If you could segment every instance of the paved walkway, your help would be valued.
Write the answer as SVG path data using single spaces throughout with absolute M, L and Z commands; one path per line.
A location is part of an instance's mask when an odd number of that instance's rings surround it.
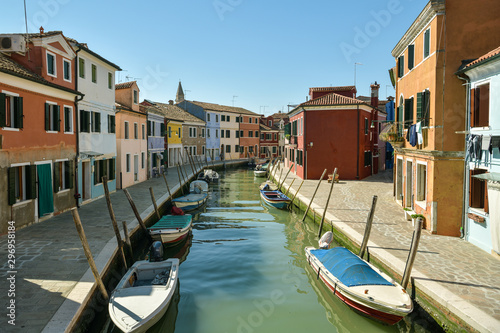
M 10 275 L 7 260 L 7 235 L 0 236 L 0 257 L 3 261 L 0 267 L 0 314 L 0 332 L 49 332 L 62 333 L 78 310 L 94 283 L 94 279 L 88 264 L 70 212 L 68 211 L 43 222 L 37 223 L 16 231 L 15 267 L 17 271 L 15 283 L 15 297 L 8 296 L 10 285 L 7 279 Z M 99 271 L 105 267 L 117 246 L 105 199 L 101 198 L 84 205 L 78 210 L 93 256 Z M 143 219 L 154 212 L 148 187 L 153 187 L 158 205 L 169 198 L 163 177 L 151 179 L 128 188 Z M 112 205 L 121 231 L 121 221 L 127 221 L 129 233 L 137 226 L 137 221 L 123 191 L 119 190 L 111 194 Z M 176 168 L 168 168 L 167 178 L 172 194 L 179 188 L 179 179 Z M 7 307 L 11 299 L 15 300 L 16 311 L 15 326 L 8 324 Z M 182 170 L 192 176 L 192 169 L 187 164 Z M 243 161 L 233 161 L 228 163 L 240 163 Z
M 500 332 L 500 260 L 469 243 L 459 238 L 433 235 L 424 230 L 421 239 L 412 274 L 417 288 L 477 330 L 483 332 Z M 371 207 L 373 195 L 377 195 L 378 199 L 369 244 L 369 254 L 383 263 L 402 276 L 409 251 L 413 230 L 412 223 L 405 220 L 403 210 L 393 199 L 392 172 L 387 171 L 360 181 L 341 181 L 335 184 L 327 211 L 326 218 L 359 246 L 361 244 L 368 214 Z M 320 186 L 312 205 L 317 214 L 322 215 L 331 186 L 324 180 Z M 304 182 L 297 197 L 308 205 L 318 182 L 317 180 L 309 180 Z M 290 191 L 293 197 L 302 180 L 296 179 Z M 294 176 L 290 173 L 285 183 L 287 190 Z M 279 170 L 274 173 L 279 177 Z M 283 178 L 287 170 L 283 170 Z M 448 315 L 445 311 L 442 316 Z

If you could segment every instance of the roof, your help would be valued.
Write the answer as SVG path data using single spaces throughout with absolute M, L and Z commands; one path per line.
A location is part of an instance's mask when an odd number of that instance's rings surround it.
M 495 59 L 499 57 L 500 57 L 500 46 L 478 58 L 472 61 L 459 70 L 459 72 L 463 72 Z
M 122 69 L 117 65 L 101 56 L 93 51 L 89 49 L 86 43 L 80 43 L 74 39 L 66 37 L 66 38 L 70 43 L 79 48 L 82 49 L 100 60 L 113 67 L 117 70 L 121 71 Z
M 0 54 L 0 72 L 2 72 L 35 82 L 55 88 L 70 92 L 76 94 L 82 95 L 81 93 L 75 90 L 58 85 L 48 81 L 41 76 L 27 69 L 21 65 L 14 61 L 9 57 L 1 53 Z
M 279 113 L 275 113 L 271 115 L 271 117 L 276 118 L 288 118 L 288 117 L 287 113 L 281 112 L 277 112 Z
M 327 87 L 316 87 L 310 88 L 310 91 L 313 92 L 329 91 L 330 92 L 341 91 L 345 91 L 356 90 L 355 86 L 353 85 L 351 86 L 345 86 Z
M 117 109 L 117 111 L 127 111 L 146 115 L 146 112 L 141 109 L 141 107 L 139 111 L 136 111 L 129 107 L 125 105 L 121 104 L 117 102 L 115 102 L 115 106 Z M 121 110 L 118 110 L 119 109 Z
M 322 96 L 308 101 L 301 104 L 299 106 L 315 106 L 336 105 L 344 105 L 363 104 L 367 104 L 363 101 L 358 99 L 347 97 L 333 92 Z
M 243 108 L 237 107 L 227 106 L 211 103 L 202 102 L 196 101 L 188 101 L 191 103 L 199 106 L 206 110 L 216 111 L 221 112 L 227 112 L 240 114 L 244 114 L 256 116 L 260 116 L 258 114 Z
M 205 123 L 205 121 L 189 113 L 176 105 L 157 102 L 148 101 L 152 106 L 141 105 L 141 107 L 148 112 L 150 112 L 164 116 L 168 119 L 187 122 L 198 122 Z
M 136 81 L 128 81 L 130 82 L 126 82 L 115 84 L 115 90 L 122 89 L 124 89 L 132 87 Z
M 272 128 L 267 125 L 260 123 L 260 130 L 267 131 L 279 131 L 279 128 L 273 124 Z

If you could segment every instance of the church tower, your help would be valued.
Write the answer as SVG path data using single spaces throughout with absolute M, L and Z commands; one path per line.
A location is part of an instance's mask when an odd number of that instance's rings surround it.
M 176 94 L 176 98 L 175 102 L 178 103 L 182 102 L 185 99 L 183 90 L 180 80 L 179 82 L 178 89 Z

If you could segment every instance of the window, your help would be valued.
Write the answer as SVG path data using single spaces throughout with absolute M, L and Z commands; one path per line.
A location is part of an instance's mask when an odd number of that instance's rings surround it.
M 261 140 L 263 140 L 265 139 L 265 134 L 261 132 L 261 138 L 260 136 Z
M 126 171 L 128 174 L 131 170 L 131 162 L 130 157 L 132 156 L 128 153 L 127 155 L 126 153 Z
M 138 139 L 138 123 L 134 123 L 134 139 Z
M 416 200 L 419 201 L 425 201 L 426 199 L 426 182 L 427 166 L 428 165 L 424 164 L 417 163 L 417 195 Z
M 51 76 L 56 76 L 56 70 L 55 55 L 47 51 L 47 74 Z
M 36 198 L 36 165 L 24 165 L 22 166 L 15 166 L 8 168 L 8 204 L 11 205 L 15 204 L 15 203 Z
M 257 131 L 255 131 L 255 137 L 258 138 L 259 136 L 259 132 Z
M 92 132 L 99 133 L 101 132 L 101 116 L 99 112 L 92 112 Z
M 178 134 L 177 132 L 179 139 L 182 138 L 181 128 L 179 126 L 178 130 Z
M 231 146 L 230 145 L 226 145 L 226 153 L 231 153 Z
M 221 115 L 221 121 L 225 121 L 225 115 Z
M 236 117 L 236 122 L 239 123 L 240 121 L 240 117 Z
M 268 121 L 268 126 L 271 127 L 272 127 L 273 121 L 271 120 Z
M 409 99 L 407 99 L 405 100 L 404 111 L 404 128 L 408 128 L 412 125 L 413 121 L 413 97 Z
M 66 106 L 64 106 L 64 132 L 68 133 L 72 133 L 73 131 L 73 111 L 72 107 Z
M 210 122 L 210 113 L 207 113 L 207 122 Z
M 293 121 L 292 124 L 292 135 L 295 136 L 297 135 L 297 121 Z
M 409 70 L 413 69 L 414 65 L 414 46 L 413 44 L 408 46 L 408 63 L 407 65 Z
M 226 121 L 229 122 L 230 120 L 230 116 L 228 116 L 230 115 L 226 116 Z
M 266 147 L 261 146 L 261 150 L 260 148 L 261 154 L 265 154 L 266 152 Z
M 276 154 L 277 151 L 276 146 L 273 146 L 272 149 L 272 153 L 275 154 Z
M 430 54 L 430 28 L 424 32 L 424 40 L 423 55 L 424 59 L 428 57 Z
M 240 133 L 240 137 L 244 137 L 243 132 L 243 130 L 241 130 Z
M 238 138 L 240 137 L 239 133 L 240 135 L 240 131 L 236 130 L 235 133 L 235 137 Z
M 115 120 L 116 122 L 115 116 L 116 115 L 108 115 L 108 133 L 115 133 L 116 131 L 116 127 Z
M 197 155 L 197 147 L 195 146 L 193 146 L 193 155 Z
M 134 104 L 138 104 L 138 92 L 139 91 L 135 90 L 133 92 L 133 102 Z
M 485 127 L 489 126 L 489 108 L 490 88 L 490 84 L 486 83 L 475 87 L 474 89 L 471 89 L 471 104 L 470 109 L 471 113 L 470 117 L 471 127 Z
M 160 135 L 163 139 L 166 135 L 166 126 L 164 122 L 161 122 L 160 125 Z
M 145 137 L 145 124 L 140 125 L 142 126 L 142 138 L 144 141 Z
M 210 129 L 207 129 L 207 137 L 210 138 L 211 137 L 211 133 Z
M 249 146 L 249 153 L 253 153 L 253 146 Z
M 402 55 L 398 58 L 397 62 L 398 68 L 397 75 L 398 73 L 398 78 L 400 78 L 404 76 L 404 55 Z
M 205 135 L 205 128 L 202 128 L 201 131 L 202 131 L 202 135 L 201 135 L 204 139 Z
M 274 136 L 274 140 L 277 141 L 277 133 L 275 133 Z
M 155 122 L 151 121 L 150 122 L 150 136 L 156 136 L 156 129 Z
M 205 155 L 205 146 L 202 146 L 202 155 Z
M 226 138 L 230 138 L 230 130 L 226 130 Z
M 215 131 L 216 137 L 217 138 L 219 138 L 219 130 L 216 129 Z
M 108 89 L 112 89 L 113 85 L 113 76 L 111 72 L 108 72 Z
M 45 130 L 48 131 L 56 131 L 56 132 L 60 131 L 60 108 L 58 105 L 50 103 L 45 103 Z
M 97 184 L 102 183 L 102 177 L 107 177 L 108 181 L 116 179 L 115 178 L 115 164 L 116 162 L 114 158 L 110 159 L 106 159 L 98 160 L 94 161 L 94 183 Z
M 367 135 L 368 135 L 369 130 L 368 125 L 369 127 L 368 120 L 365 116 L 364 121 L 364 126 L 365 124 L 364 134 Z
M 64 161 L 60 162 L 55 162 L 53 168 L 53 178 L 54 186 L 53 188 L 55 193 L 72 188 L 73 186 L 73 161 Z
M 248 131 L 248 135 L 249 137 L 253 137 L 253 131 Z
M 85 133 L 90 133 L 90 128 L 91 118 L 90 114 L 92 114 L 88 111 L 80 110 L 80 132 Z
M 129 122 L 125 121 L 124 124 L 124 137 L 125 139 L 129 139 Z
M 192 138 L 196 138 L 197 136 L 197 128 L 195 127 L 190 127 L 189 130 L 189 137 Z
M 95 83 L 97 83 L 97 68 L 95 64 L 92 64 L 91 67 L 92 82 Z
M 372 162 L 371 164 L 372 156 L 372 152 L 370 151 L 365 151 L 364 154 L 364 166 L 366 167 L 371 166 Z
M 225 131 L 223 130 L 221 130 L 221 138 L 224 138 L 225 136 Z
M 239 145 L 235 145 L 235 151 L 237 154 L 240 150 L 240 149 Z
M 0 93 L 0 127 L 17 128 L 23 128 L 23 98 L 18 96 L 10 95 L 4 92 Z
M 219 116 L 217 113 L 215 116 L 215 122 L 219 122 Z
M 71 62 L 65 59 L 63 59 L 63 79 L 66 81 L 71 82 Z
M 81 58 L 79 58 L 79 74 L 80 78 L 85 78 L 85 59 Z
M 429 126 L 430 106 L 430 91 L 428 90 L 423 91 L 425 92 L 417 93 L 417 121 L 422 121 L 422 126 L 424 127 Z
M 266 141 L 271 141 L 271 134 L 270 133 L 266 133 L 265 137 L 266 135 Z
M 487 172 L 487 170 L 481 169 L 475 169 L 470 171 L 469 180 L 469 206 L 472 208 L 484 209 L 485 213 L 489 212 L 488 205 L 488 194 L 487 189 L 486 182 L 473 176 L 477 175 L 482 174 Z
M 145 167 L 145 152 L 142 152 L 141 155 L 141 168 L 144 169 Z

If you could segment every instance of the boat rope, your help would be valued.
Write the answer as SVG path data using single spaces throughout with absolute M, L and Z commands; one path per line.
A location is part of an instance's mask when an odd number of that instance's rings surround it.
M 319 279 L 320 274 L 320 270 L 321 270 L 319 266 L 318 267 L 317 279 Z

